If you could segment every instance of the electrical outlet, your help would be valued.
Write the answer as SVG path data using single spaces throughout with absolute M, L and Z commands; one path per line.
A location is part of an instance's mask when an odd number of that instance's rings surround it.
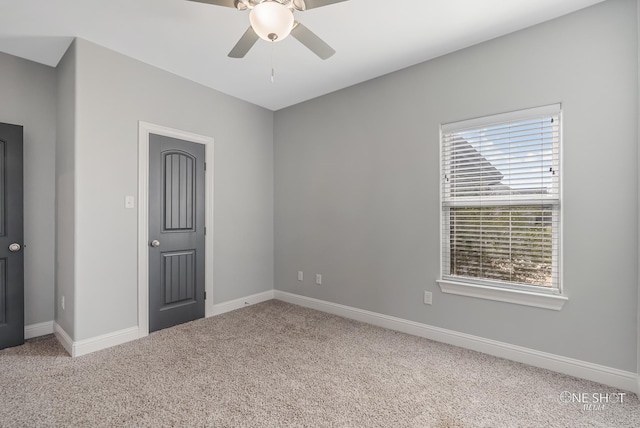
M 316 274 L 316 284 L 321 285 L 322 283 L 322 275 L 320 274 Z
M 65 298 L 63 295 L 61 298 L 61 306 L 62 310 L 65 310 Z
M 432 303 L 432 292 L 424 291 L 424 304 L 431 305 Z
M 297 277 L 298 281 L 303 281 L 303 271 L 298 271 L 297 273 Z

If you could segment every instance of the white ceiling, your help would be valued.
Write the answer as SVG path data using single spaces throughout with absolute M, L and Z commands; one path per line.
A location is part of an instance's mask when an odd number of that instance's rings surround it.
M 0 0 L 0 51 L 52 66 L 56 65 L 74 37 L 80 37 L 225 93 L 270 109 L 276 110 L 487 40 L 536 24 L 603 1 L 595 0 L 352 0 L 294 14 L 298 20 L 332 46 L 338 52 L 326 61 L 321 60 L 291 36 L 273 45 L 260 39 L 243 60 L 228 58 L 227 54 L 248 27 L 248 12 L 184 0 Z M 272 56 L 275 70 L 275 83 L 270 83 Z

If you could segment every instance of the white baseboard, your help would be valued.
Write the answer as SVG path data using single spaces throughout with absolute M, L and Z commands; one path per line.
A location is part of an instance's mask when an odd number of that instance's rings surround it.
M 73 356 L 73 341 L 63 328 L 58 324 L 54 322 L 54 333 L 56 337 L 61 344 L 69 355 Z
M 78 341 L 73 343 L 73 351 L 71 355 L 74 357 L 85 355 L 94 352 L 139 339 L 139 330 L 137 326 L 129 328 L 114 332 Z
M 213 310 L 210 316 L 214 316 L 218 315 L 235 310 L 239 309 L 246 306 L 255 304 L 274 299 L 274 290 L 270 290 L 268 291 L 241 298 L 218 304 L 213 304 Z
M 46 321 L 48 322 L 43 322 L 35 324 L 28 325 L 24 327 L 24 333 L 25 339 L 29 339 L 54 333 L 54 321 Z
M 484 353 L 541 368 L 593 381 L 638 394 L 640 390 L 640 377 L 634 373 L 561 356 L 479 337 L 368 311 L 285 292 L 274 290 L 274 298 L 286 302 L 378 326 Z
M 79 341 L 73 341 L 69 335 L 55 322 L 55 334 L 58 340 L 69 354 L 73 357 L 77 357 L 131 341 L 139 338 L 139 330 L 137 326 Z

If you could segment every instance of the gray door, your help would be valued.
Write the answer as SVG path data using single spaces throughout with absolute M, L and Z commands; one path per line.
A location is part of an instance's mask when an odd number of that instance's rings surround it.
M 149 138 L 149 326 L 150 332 L 204 317 L 205 307 L 205 152 L 204 145 L 159 135 L 151 134 Z
M 23 236 L 23 128 L 18 125 L 0 124 L 0 349 L 19 345 L 24 343 L 24 297 Z

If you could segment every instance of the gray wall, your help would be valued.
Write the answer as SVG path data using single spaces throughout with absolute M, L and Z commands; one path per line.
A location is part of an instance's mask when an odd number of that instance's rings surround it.
M 614 0 L 311 101 L 275 112 L 275 288 L 281 290 L 633 372 L 637 370 L 638 235 L 637 122 L 638 118 L 637 29 L 635 0 Z M 558 102 L 562 102 L 564 114 L 563 170 L 564 188 L 564 288 L 569 300 L 561 312 L 441 293 L 435 281 L 439 274 L 439 124 Z M 433 291 L 433 307 L 422 304 L 423 290 Z M 312 281 L 315 273 L 323 274 L 323 284 L 319 286 Z M 296 281 L 296 270 L 304 270 L 305 282 Z
M 57 67 L 57 121 L 56 134 L 55 173 L 56 221 L 55 225 L 56 239 L 55 263 L 56 267 L 55 320 L 72 338 L 74 334 L 75 306 L 75 240 L 76 236 L 75 225 L 75 212 L 76 208 L 75 193 L 75 149 L 76 133 L 75 129 L 76 93 L 75 81 L 76 77 L 76 45 L 74 41 L 70 46 Z M 62 310 L 61 299 L 65 296 L 65 308 Z
M 0 93 L 2 97 L 0 104 L 0 121 L 24 126 L 24 214 L 25 242 L 27 246 L 24 251 L 25 275 L 25 324 L 29 325 L 54 320 L 54 228 L 55 224 L 54 201 L 55 148 L 56 138 L 55 131 L 56 109 L 56 74 L 53 68 L 5 54 L 0 52 Z
M 636 127 L 638 143 L 638 168 L 640 169 L 640 0 L 637 0 L 637 38 L 638 60 L 638 82 L 639 90 L 637 93 L 638 108 L 637 129 Z M 637 332 L 638 338 L 637 362 L 638 384 L 638 389 L 640 392 L 640 195 L 639 193 L 638 203 L 639 215 L 638 219 L 639 223 L 639 240 L 638 244 L 639 246 L 638 273 L 638 328 Z M 638 188 L 640 193 L 640 171 L 638 173 Z
M 273 112 L 233 98 L 78 38 L 75 43 L 76 51 L 75 160 L 74 169 L 75 195 L 75 322 L 74 340 L 86 339 L 137 325 L 137 210 L 124 209 L 124 195 L 138 195 L 138 120 L 210 136 L 215 139 L 214 192 L 214 304 L 273 289 Z

